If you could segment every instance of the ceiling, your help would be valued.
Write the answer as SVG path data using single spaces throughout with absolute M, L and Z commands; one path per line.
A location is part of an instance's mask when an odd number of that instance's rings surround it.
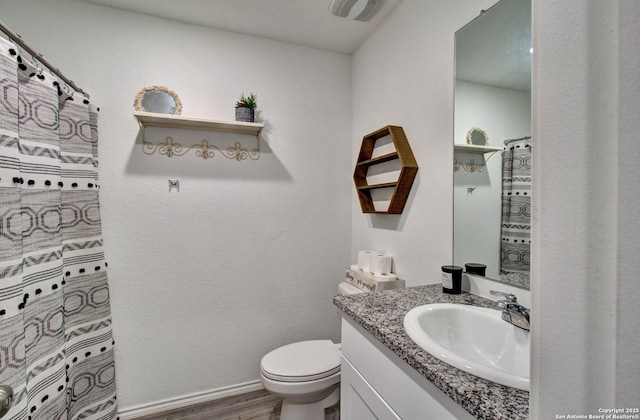
M 341 53 L 352 54 L 364 41 L 386 18 L 402 0 L 382 0 L 382 5 L 378 13 L 368 22 L 357 21 L 332 15 L 329 10 L 332 0 L 80 0 L 88 3 L 121 9 L 245 34 Z
M 332 0 L 79 0 L 89 3 L 230 31 L 346 54 L 352 54 L 364 41 L 394 10 L 401 0 L 383 0 L 379 11 L 368 23 L 335 16 L 329 11 Z M 531 70 L 531 0 L 502 0 L 456 33 L 456 78 L 494 86 L 526 91 L 530 90 Z

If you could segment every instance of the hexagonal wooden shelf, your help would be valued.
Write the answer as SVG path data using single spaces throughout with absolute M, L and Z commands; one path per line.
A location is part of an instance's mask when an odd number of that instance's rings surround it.
M 403 210 L 417 172 L 418 166 L 402 127 L 389 125 L 364 136 L 358 157 L 353 177 L 358 196 L 363 213 L 384 214 L 401 214 Z M 397 181 L 368 185 L 367 174 L 371 166 L 398 159 L 401 167 Z M 387 211 L 375 210 L 374 201 L 371 194 L 374 189 L 394 188 Z M 372 157 L 377 140 L 389 135 L 396 150 L 379 156 Z

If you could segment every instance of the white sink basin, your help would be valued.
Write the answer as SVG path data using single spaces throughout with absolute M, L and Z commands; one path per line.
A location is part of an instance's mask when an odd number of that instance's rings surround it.
M 409 311 L 404 317 L 404 328 L 413 341 L 436 358 L 459 369 L 479 377 L 504 385 L 528 391 L 530 387 L 530 341 L 529 332 L 516 327 L 501 319 L 501 311 L 468 305 L 442 303 L 419 306 Z

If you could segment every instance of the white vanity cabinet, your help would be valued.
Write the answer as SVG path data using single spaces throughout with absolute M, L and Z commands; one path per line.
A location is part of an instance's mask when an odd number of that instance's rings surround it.
M 341 381 L 341 419 L 346 420 L 393 419 L 414 420 L 446 420 L 471 419 L 475 418 L 371 335 L 349 318 L 342 317 L 342 354 Z

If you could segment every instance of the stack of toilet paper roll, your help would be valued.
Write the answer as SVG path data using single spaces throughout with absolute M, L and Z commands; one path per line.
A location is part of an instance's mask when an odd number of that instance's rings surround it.
M 359 251 L 357 264 L 352 265 L 347 271 L 346 276 L 346 281 L 351 284 L 363 290 L 370 291 L 379 291 L 400 288 L 404 288 L 404 280 L 398 279 L 396 275 L 392 273 L 392 265 L 393 259 L 391 256 L 384 253 L 373 251 Z

